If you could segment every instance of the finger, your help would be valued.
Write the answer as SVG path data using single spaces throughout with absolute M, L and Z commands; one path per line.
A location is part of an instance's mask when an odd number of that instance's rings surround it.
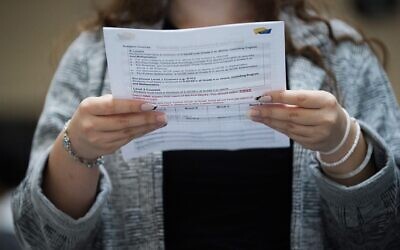
M 141 137 L 147 134 L 163 127 L 167 125 L 165 124 L 163 125 L 158 125 L 142 126 L 135 128 L 131 128 L 116 132 L 112 132 L 112 139 L 110 139 L 108 143 L 111 144 L 117 144 L 124 145 L 133 139 Z
M 80 108 L 87 111 L 92 114 L 97 115 L 111 115 L 116 114 L 135 113 L 139 112 L 155 110 L 157 106 L 140 100 L 132 100 L 116 99 L 111 96 L 113 95 L 105 95 L 100 97 L 90 97 L 83 100 L 80 106 Z
M 116 132 L 104 132 L 98 135 L 99 139 L 98 139 L 97 147 L 102 155 L 114 153 L 118 149 L 133 139 L 142 136 L 155 130 L 161 127 L 158 125 L 152 125 L 150 126 L 142 126 L 134 129 L 132 128 L 128 130 Z
M 301 138 L 305 140 L 310 141 L 309 139 L 313 137 L 315 134 L 316 127 L 314 126 L 308 126 L 300 125 L 293 123 L 277 120 L 275 119 L 261 118 L 254 121 L 259 122 L 260 122 L 276 130 L 289 136 L 289 137 L 294 136 Z
M 131 128 L 148 125 L 162 125 L 166 123 L 167 119 L 165 114 L 161 112 L 140 112 L 142 113 L 126 114 L 122 114 L 106 116 L 94 116 L 90 122 L 94 125 L 95 123 L 96 130 L 106 132 L 117 131 L 125 129 Z
M 272 103 L 280 103 L 299 106 L 305 108 L 320 108 L 324 107 L 328 105 L 335 105 L 337 102 L 336 98 L 330 93 L 325 91 L 309 90 L 281 90 L 277 91 L 271 91 L 264 94 L 262 99 L 268 100 Z
M 275 119 L 288 122 L 295 123 L 301 125 L 307 125 L 307 126 L 320 124 L 323 114 L 320 109 L 313 109 L 305 108 L 294 106 L 290 106 L 282 104 L 267 104 L 259 106 L 253 107 L 249 112 L 249 116 L 252 117 L 264 118 Z
M 279 125 L 274 122 L 266 120 L 262 120 L 258 121 L 281 133 L 286 135 L 290 138 L 296 142 L 300 144 L 306 148 L 313 150 L 316 150 L 314 149 L 318 147 L 317 146 L 313 138 L 311 137 L 298 134 L 292 132 L 288 132 L 287 129 L 283 129 L 281 125 Z

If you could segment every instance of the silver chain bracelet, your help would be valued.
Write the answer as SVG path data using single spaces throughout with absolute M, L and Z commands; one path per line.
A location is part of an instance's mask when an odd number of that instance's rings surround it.
M 103 156 L 101 156 L 94 160 L 88 160 L 83 158 L 79 156 L 73 151 L 71 141 L 68 134 L 68 126 L 70 122 L 70 120 L 69 120 L 65 123 L 64 127 L 63 140 L 63 147 L 73 159 L 81 163 L 87 167 L 90 168 L 97 167 L 104 164 L 104 160 Z

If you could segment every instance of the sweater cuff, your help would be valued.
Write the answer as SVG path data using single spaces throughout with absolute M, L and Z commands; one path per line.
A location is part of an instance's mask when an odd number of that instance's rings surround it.
M 74 219 L 57 208 L 44 194 L 42 189 L 43 173 L 44 169 L 47 164 L 48 157 L 52 147 L 51 146 L 42 154 L 36 160 L 36 161 L 32 167 L 33 171 L 30 182 L 31 182 L 31 197 L 34 209 L 43 222 L 56 229 L 57 230 L 62 230 L 63 234 L 65 234 L 75 238 L 80 238 L 85 237 L 91 233 L 99 222 L 101 211 L 105 204 L 108 196 L 111 190 L 111 183 L 108 174 L 102 165 L 99 169 L 100 170 L 99 189 L 96 198 L 92 206 L 84 216 L 78 219 Z
M 321 196 L 328 202 L 341 206 L 348 206 L 369 203 L 371 204 L 381 199 L 382 194 L 391 189 L 397 182 L 399 173 L 395 162 L 394 157 L 388 147 L 380 136 L 366 124 L 361 121 L 358 121 L 362 129 L 364 135 L 373 144 L 373 157 L 377 171 L 375 174 L 366 180 L 356 185 L 348 187 L 338 183 L 328 178 L 322 171 L 321 166 L 317 163 L 311 167 L 311 171 L 316 178 L 316 182 L 318 186 Z

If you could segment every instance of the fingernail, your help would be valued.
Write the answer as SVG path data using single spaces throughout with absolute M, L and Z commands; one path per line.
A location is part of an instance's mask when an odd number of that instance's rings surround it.
M 167 123 L 167 119 L 165 114 L 161 114 L 163 115 L 158 115 L 156 118 L 157 122 L 161 124 L 165 124 Z
M 261 112 L 258 110 L 254 109 L 250 109 L 247 114 L 247 115 L 249 118 L 253 118 L 257 117 L 261 115 Z
M 272 97 L 267 95 L 265 96 L 259 96 L 254 99 L 256 100 L 263 103 L 270 103 L 272 101 Z
M 140 108 L 142 111 L 151 111 L 156 109 L 157 107 L 158 106 L 150 103 L 145 103 L 141 105 Z

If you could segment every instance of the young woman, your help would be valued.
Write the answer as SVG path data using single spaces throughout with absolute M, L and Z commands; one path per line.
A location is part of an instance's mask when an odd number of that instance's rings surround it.
M 98 18 L 68 49 L 55 75 L 36 132 L 28 174 L 16 193 L 13 202 L 17 232 L 22 245 L 29 249 L 313 249 L 399 249 L 400 166 L 400 112 L 386 75 L 371 49 L 359 34 L 340 21 L 323 19 L 302 0 L 217 0 L 150 0 L 114 0 L 110 6 L 99 13 Z M 159 29 L 197 27 L 233 23 L 270 20 L 284 20 L 286 27 L 288 86 L 290 90 L 268 92 L 258 100 L 265 104 L 248 111 L 251 119 L 288 135 L 294 142 L 291 148 L 230 151 L 185 151 L 155 152 L 127 162 L 123 161 L 119 148 L 130 141 L 166 125 L 168 119 L 151 104 L 136 100 L 115 100 L 110 92 L 101 26 L 135 27 Z

